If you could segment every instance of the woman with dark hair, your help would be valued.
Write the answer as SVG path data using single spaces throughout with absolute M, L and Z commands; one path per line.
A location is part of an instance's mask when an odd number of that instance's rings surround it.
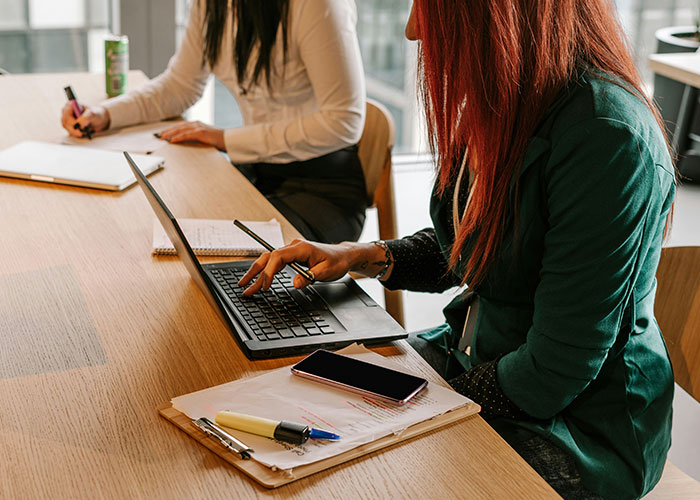
M 432 227 L 397 241 L 324 245 L 300 241 L 259 258 L 241 282 L 249 295 L 270 286 L 272 276 L 290 261 L 306 262 L 317 280 L 334 280 L 350 270 L 380 278 L 388 288 L 440 292 L 458 284 L 468 286 L 445 310 L 446 325 L 408 340 L 457 390 L 481 404 L 483 417 L 565 498 L 638 498 L 650 490 L 661 477 L 670 440 L 673 375 L 663 340 L 654 316 L 655 274 L 675 191 L 675 172 L 657 112 L 643 92 L 609 0 L 414 0 L 406 36 L 419 40 L 419 77 L 432 147 L 437 159 L 437 177 L 431 201 Z M 309 284 L 300 274 L 293 283 L 299 288 Z
M 170 142 L 197 141 L 214 146 L 225 152 L 282 214 L 308 239 L 326 242 L 356 240 L 361 232 L 366 204 L 365 184 L 356 146 L 363 130 L 365 110 L 364 74 L 355 30 L 356 12 L 353 0 L 195 0 L 191 6 L 188 23 L 180 46 L 165 72 L 140 89 L 90 108 L 76 121 L 69 105 L 63 108 L 62 124 L 72 136 L 83 134 L 73 125 L 90 126 L 96 131 L 163 119 L 181 114 L 200 98 L 210 74 L 214 74 L 237 99 L 245 126 L 223 130 L 198 122 L 182 122 L 162 131 L 161 138 Z

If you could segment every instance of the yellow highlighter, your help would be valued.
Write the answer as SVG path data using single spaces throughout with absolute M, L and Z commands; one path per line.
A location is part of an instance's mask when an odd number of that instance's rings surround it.
M 304 444 L 309 438 L 318 439 L 338 440 L 341 436 L 325 431 L 312 428 L 306 425 L 285 421 L 278 421 L 239 413 L 230 411 L 220 411 L 216 414 L 215 422 L 222 426 L 294 444 Z

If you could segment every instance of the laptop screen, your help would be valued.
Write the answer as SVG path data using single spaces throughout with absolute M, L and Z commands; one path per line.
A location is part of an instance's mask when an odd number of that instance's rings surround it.
M 177 254 L 185 265 L 188 271 L 214 309 L 226 320 L 222 312 L 222 306 L 204 278 L 205 274 L 185 236 L 174 217 L 163 201 L 128 153 L 123 152 L 136 178 L 155 214 L 176 250 Z

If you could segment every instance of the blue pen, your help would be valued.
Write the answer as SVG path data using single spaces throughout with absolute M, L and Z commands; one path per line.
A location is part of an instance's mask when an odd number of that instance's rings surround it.
M 340 436 L 336 434 L 326 431 L 318 429 L 312 428 L 310 429 L 309 438 L 312 439 L 337 440 L 339 440 Z

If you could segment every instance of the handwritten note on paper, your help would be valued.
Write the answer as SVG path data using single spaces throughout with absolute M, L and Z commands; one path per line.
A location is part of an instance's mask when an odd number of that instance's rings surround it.
M 391 434 L 397 434 L 408 427 L 469 403 L 469 399 L 447 388 L 432 384 L 404 406 L 379 401 L 311 381 L 292 375 L 288 366 L 253 378 L 235 381 L 172 399 L 173 407 L 193 419 L 204 416 L 213 420 L 219 410 L 229 410 L 277 420 L 288 420 L 335 432 L 341 436 L 340 441 L 308 441 L 304 445 L 296 446 L 230 429 L 228 431 L 255 450 L 253 458 L 266 466 L 289 469 L 330 457 Z M 394 362 L 359 346 L 351 346 L 339 352 L 370 362 L 405 372 Z

